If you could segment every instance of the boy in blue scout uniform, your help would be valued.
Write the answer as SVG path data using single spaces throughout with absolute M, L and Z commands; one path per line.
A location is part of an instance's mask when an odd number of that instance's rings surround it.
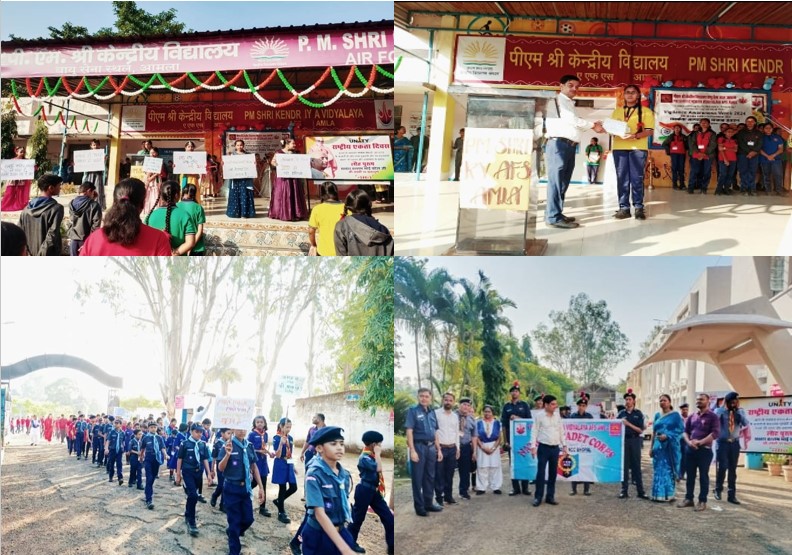
M 183 439 L 179 438 L 177 429 L 168 428 L 169 437 L 165 440 L 166 450 L 168 453 L 167 467 L 169 470 L 169 477 L 170 481 L 174 481 L 177 468 L 179 450 Z
M 196 524 L 196 505 L 198 501 L 198 485 L 202 480 L 202 471 L 206 470 L 207 474 L 213 479 L 209 464 L 209 453 L 206 443 L 201 440 L 202 427 L 195 423 L 191 428 L 191 438 L 189 438 L 180 445 L 177 456 L 176 474 L 175 483 L 178 487 L 183 479 L 187 497 L 185 515 L 185 519 L 191 536 L 198 536 L 198 531 Z
M 129 461 L 130 465 L 130 476 L 128 486 L 131 488 L 136 481 L 138 491 L 139 490 L 143 490 L 142 481 L 142 470 L 139 456 L 142 434 L 142 432 L 137 425 L 132 440 L 130 441 L 129 450 L 130 457 Z
M 219 462 L 224 452 L 225 443 L 231 439 L 232 432 L 229 428 L 221 428 L 218 433 L 218 436 L 214 444 L 211 455 L 214 462 L 214 471 L 217 478 L 217 485 L 210 502 L 212 507 L 216 507 L 217 499 L 220 498 L 220 504 L 219 511 L 225 512 L 222 496 L 224 485 L 224 473 L 219 470 Z
M 166 456 L 165 444 L 163 438 L 157 434 L 157 423 L 151 420 L 148 424 L 148 432 L 143 438 L 141 442 L 141 448 L 146 481 L 145 490 L 145 501 L 148 509 L 153 511 L 153 484 L 157 477 L 160 466 L 164 463 Z
M 114 422 L 114 428 L 107 437 L 107 441 L 105 447 L 105 454 L 108 458 L 108 467 L 109 482 L 113 481 L 114 470 L 116 470 L 119 485 L 123 485 L 122 466 L 122 461 L 124 450 L 123 446 L 124 438 L 124 432 L 121 428 L 121 419 L 117 418 Z
M 369 505 L 379 517 L 385 530 L 386 540 L 389 555 L 394 554 L 394 516 L 390 509 L 385 501 L 385 483 L 382 471 L 381 444 L 384 438 L 381 433 L 374 431 L 366 431 L 362 438 L 365 448 L 359 457 L 358 466 L 360 473 L 360 481 L 355 489 L 353 513 L 353 522 L 348 528 L 355 542 L 357 542 L 359 531 L 366 517 Z
M 92 458 L 91 463 L 101 466 L 103 462 L 104 452 L 104 448 L 103 441 L 104 443 L 103 431 L 104 427 L 101 415 L 97 416 L 91 431 L 92 435 Z
M 224 454 L 218 465 L 218 470 L 224 473 L 223 501 L 226 512 L 228 525 L 227 532 L 229 547 L 229 555 L 239 555 L 241 550 L 240 538 L 254 521 L 252 503 L 251 470 L 259 490 L 259 501 L 264 500 L 264 488 L 256 463 L 256 456 L 252 446 L 246 439 L 246 429 L 235 429 L 233 438 L 224 444 Z
M 110 415 L 107 422 L 104 426 L 104 433 L 105 439 L 104 444 L 105 450 L 108 445 L 108 440 L 109 434 L 113 431 L 114 427 L 115 417 Z M 105 468 L 106 472 L 110 473 L 111 465 L 111 461 L 109 457 L 105 456 L 103 460 L 103 464 Z
M 327 426 L 317 431 L 309 442 L 316 447 L 318 456 L 314 457 L 305 477 L 305 496 L 308 509 L 308 519 L 302 535 L 302 554 L 307 555 L 347 555 L 357 552 L 364 552 L 356 544 L 346 524 L 352 520 L 352 513 L 348 498 L 348 494 L 351 489 L 351 476 L 339 463 L 345 453 L 341 427 Z
M 83 414 L 79 414 L 78 419 L 75 426 L 75 449 L 77 456 L 77 460 L 81 460 L 82 453 L 84 449 L 84 433 L 87 428 L 88 424 L 83 420 L 84 416 Z

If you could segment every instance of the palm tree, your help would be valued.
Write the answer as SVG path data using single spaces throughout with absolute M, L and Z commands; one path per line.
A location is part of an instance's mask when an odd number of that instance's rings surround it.
M 240 380 L 241 376 L 240 372 L 232 366 L 234 357 L 234 354 L 225 354 L 213 365 L 204 371 L 203 381 L 200 390 L 203 390 L 206 383 L 220 382 L 221 386 L 221 396 L 227 396 L 229 384 Z
M 498 336 L 498 331 L 501 327 L 505 327 L 511 332 L 511 321 L 501 314 L 506 307 L 516 308 L 516 304 L 509 299 L 501 296 L 493 288 L 490 280 L 483 271 L 479 271 L 479 279 L 477 301 L 481 317 L 482 363 L 482 376 L 484 383 L 484 402 L 488 404 L 495 404 L 499 402 L 502 396 L 506 376 L 503 364 L 503 347 Z

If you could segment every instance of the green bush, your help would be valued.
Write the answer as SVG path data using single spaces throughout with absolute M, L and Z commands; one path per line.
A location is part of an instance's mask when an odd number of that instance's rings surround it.
M 396 477 L 407 477 L 407 446 L 406 437 L 399 435 L 395 435 L 394 440 L 394 471 Z
M 405 429 L 406 413 L 408 408 L 416 403 L 414 395 L 404 392 L 396 392 L 394 402 L 394 434 L 405 434 Z

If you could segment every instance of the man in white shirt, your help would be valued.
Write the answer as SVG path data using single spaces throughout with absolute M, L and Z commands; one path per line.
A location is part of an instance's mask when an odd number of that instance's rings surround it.
M 558 119 L 547 123 L 548 140 L 546 146 L 545 156 L 548 183 L 545 216 L 546 225 L 567 229 L 579 227 L 574 218 L 565 216 L 563 212 L 565 195 L 570 183 L 575 164 L 576 149 L 580 141 L 580 131 L 594 128 L 597 133 L 605 133 L 600 120 L 592 123 L 577 117 L 573 100 L 580 85 L 580 79 L 574 75 L 565 75 L 560 79 L 561 87 L 556 100 Z
M 538 467 L 536 481 L 535 498 L 532 504 L 535 508 L 541 504 L 545 491 L 545 482 L 547 485 L 546 503 L 553 505 L 559 504 L 555 500 L 555 487 L 559 454 L 561 448 L 564 456 L 568 454 L 562 420 L 556 411 L 558 404 L 556 398 L 551 395 L 545 395 L 543 399 L 544 412 L 538 416 L 532 428 L 530 444 L 531 448 L 531 456 L 538 459 Z
M 439 429 L 438 434 L 442 460 L 436 463 L 435 482 L 435 495 L 438 505 L 458 503 L 452 496 L 454 473 L 460 453 L 459 436 L 459 416 L 457 412 L 452 410 L 455 399 L 454 393 L 448 392 L 443 395 L 443 407 L 435 410 Z

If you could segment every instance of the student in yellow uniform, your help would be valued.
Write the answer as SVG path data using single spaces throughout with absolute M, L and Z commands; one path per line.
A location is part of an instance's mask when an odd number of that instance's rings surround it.
M 644 193 L 644 170 L 648 154 L 648 137 L 653 134 L 654 123 L 654 113 L 648 108 L 640 105 L 641 94 L 638 85 L 627 85 L 624 90 L 624 105 L 615 109 L 611 118 L 618 121 L 626 122 L 628 127 L 627 134 L 621 137 L 613 135 L 612 153 L 616 170 L 619 208 L 614 217 L 618 219 L 631 218 L 630 205 L 630 197 L 632 194 L 632 204 L 635 209 L 635 219 L 646 220 L 643 201 Z
M 344 210 L 344 204 L 339 201 L 338 187 L 332 182 L 321 183 L 321 203 L 312 209 L 309 220 L 309 239 L 312 246 L 316 249 L 319 256 L 335 256 L 334 234 L 335 226 L 342 218 Z M 319 237 L 318 242 L 315 235 L 319 230 Z

